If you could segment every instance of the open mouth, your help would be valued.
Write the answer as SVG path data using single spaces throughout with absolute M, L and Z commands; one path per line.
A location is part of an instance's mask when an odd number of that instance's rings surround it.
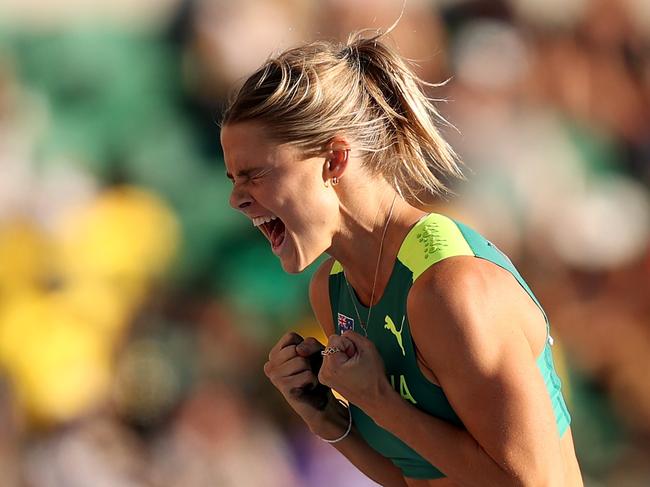
M 279 249 L 283 242 L 285 238 L 286 228 L 284 224 L 278 217 L 272 220 L 258 226 L 270 242 L 272 246 L 273 250 Z

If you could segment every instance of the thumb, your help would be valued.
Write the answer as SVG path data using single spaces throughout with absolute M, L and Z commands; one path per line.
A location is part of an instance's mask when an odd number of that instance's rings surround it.
M 367 338 L 353 331 L 349 330 L 350 331 L 346 331 L 341 335 L 343 336 L 352 342 L 357 350 L 365 350 L 368 348 L 368 344 L 371 343 Z
M 341 343 L 343 346 L 343 350 L 345 354 L 349 358 L 350 358 L 357 354 L 357 348 L 355 344 L 352 340 L 349 340 L 347 336 L 343 335 L 342 335 L 341 339 Z
M 308 337 L 303 341 L 296 346 L 296 352 L 300 357 L 306 358 L 322 350 L 325 346 L 313 337 Z

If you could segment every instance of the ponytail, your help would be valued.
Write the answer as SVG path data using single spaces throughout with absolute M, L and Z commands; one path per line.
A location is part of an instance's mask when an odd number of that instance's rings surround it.
M 293 143 L 308 150 L 320 151 L 336 134 L 345 133 L 355 139 L 355 149 L 365 152 L 364 165 L 374 174 L 380 174 L 410 203 L 423 205 L 431 203 L 434 197 L 449 191 L 443 180 L 463 177 L 458 157 L 439 132 L 435 122 L 446 123 L 424 92 L 425 87 L 440 87 L 421 81 L 395 50 L 381 41 L 382 33 L 367 39 L 357 32 L 343 45 L 319 41 L 286 51 L 278 56 L 270 59 L 247 80 L 228 105 L 223 118 L 223 124 L 254 120 L 265 124 L 277 141 Z

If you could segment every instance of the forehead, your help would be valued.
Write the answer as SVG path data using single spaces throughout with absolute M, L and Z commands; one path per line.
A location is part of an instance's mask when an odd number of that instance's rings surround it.
M 229 172 L 250 166 L 273 165 L 292 157 L 294 151 L 286 144 L 280 144 L 270 138 L 264 126 L 253 122 L 240 122 L 233 124 L 226 124 L 221 131 L 221 140 L 226 166 Z

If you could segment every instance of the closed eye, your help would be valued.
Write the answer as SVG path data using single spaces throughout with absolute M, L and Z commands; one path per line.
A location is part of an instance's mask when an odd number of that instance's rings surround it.
M 250 179 L 255 181 L 259 181 L 260 180 L 269 174 L 272 170 L 271 168 L 267 168 L 254 173 L 250 176 Z
M 251 169 L 239 171 L 236 176 L 242 179 L 242 183 L 245 183 L 253 181 L 257 182 L 267 175 L 272 171 L 272 168 L 258 168 L 254 169 Z M 232 184 L 235 184 L 235 178 L 232 174 L 227 172 L 226 177 L 230 180 Z

